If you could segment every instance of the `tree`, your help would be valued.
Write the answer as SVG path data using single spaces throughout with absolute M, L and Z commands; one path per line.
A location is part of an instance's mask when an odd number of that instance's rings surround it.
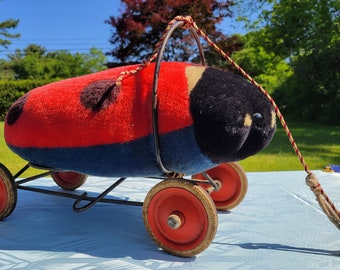
M 84 63 L 84 65 L 86 69 L 92 71 L 90 72 L 95 72 L 104 70 L 106 67 L 105 65 L 107 60 L 105 56 L 102 51 L 96 48 L 91 48 L 89 52 L 89 54 L 84 54 L 82 55 Z
M 256 3 L 262 3 L 264 7 L 258 20 L 251 24 L 250 30 L 259 26 L 264 29 L 264 34 L 262 41 L 263 48 L 286 60 L 293 69 L 293 75 L 275 91 L 274 96 L 282 107 L 282 111 L 297 117 L 302 120 L 322 121 L 340 124 L 340 84 L 339 80 L 340 66 L 340 2 L 336 0 L 260 0 Z
M 113 27 L 113 33 L 110 41 L 113 46 L 113 50 L 109 53 L 113 58 L 116 64 L 123 65 L 133 62 L 140 62 L 148 58 L 153 52 L 154 47 L 169 21 L 178 15 L 191 15 L 199 27 L 200 27 L 213 38 L 222 49 L 227 52 L 237 49 L 241 46 L 235 38 L 230 39 L 221 32 L 217 30 L 216 24 L 220 22 L 227 16 L 231 16 L 230 7 L 233 1 L 201 0 L 168 0 L 164 1 L 156 0 L 122 0 L 122 14 L 118 17 L 113 16 L 106 22 Z M 197 57 L 197 51 L 194 51 L 195 43 L 187 32 L 180 31 L 176 31 L 170 41 L 165 54 L 165 59 L 181 60 L 186 61 Z
M 7 55 L 10 60 L 6 62 L 4 60 L 4 67 L 0 69 L 0 78 L 10 78 L 10 75 L 18 80 L 31 79 L 35 80 L 37 79 L 52 80 L 68 78 L 82 75 L 103 70 L 105 69 L 106 57 L 101 51 L 95 48 L 91 49 L 89 54 L 80 54 L 82 53 L 71 54 L 70 52 L 64 51 L 47 52 L 45 48 L 39 45 L 34 44 L 30 44 L 22 51 L 17 49 L 14 54 Z
M 15 78 L 15 74 L 11 67 L 11 65 L 6 61 L 2 59 L 0 59 L 0 81 L 5 80 L 14 80 Z
M 260 30 L 251 32 L 238 38 L 244 43 L 243 49 L 232 54 L 233 60 L 240 66 L 270 93 L 274 92 L 278 88 L 293 74 L 293 70 L 283 58 L 272 52 L 268 51 L 262 45 L 265 28 Z
M 10 39 L 16 38 L 20 37 L 20 34 L 13 34 L 8 31 L 11 29 L 12 29 L 16 28 L 19 22 L 19 20 L 9 19 L 2 22 L 0 22 L 0 36 L 4 37 L 5 38 L 0 38 L 0 46 L 7 48 L 11 43 Z
M 304 1 L 281 1 L 282 3 L 274 5 L 273 12 L 267 16 L 270 23 L 268 26 L 270 31 L 269 33 L 273 41 L 279 41 L 275 48 L 272 43 L 270 47 L 281 56 L 289 58 L 294 69 L 294 76 L 287 82 L 287 86 L 283 85 L 276 95 L 283 96 L 284 91 L 287 96 L 284 104 L 286 112 L 293 111 L 303 119 L 310 120 L 318 120 L 327 122 L 340 124 L 339 114 L 340 116 L 340 84 L 339 80 L 340 68 L 340 34 L 339 1 L 333 0 L 306 0 Z M 287 92 L 287 87 L 291 89 Z
M 340 5 L 338 0 L 301 0 L 299 1 L 289 0 L 274 1 L 272 11 L 263 11 L 263 19 L 267 22 L 268 34 L 271 38 L 267 45 L 272 50 L 284 57 L 304 56 L 320 52 L 331 46 L 334 41 L 340 39 L 339 34 L 340 21 L 339 12 Z
M 33 55 L 38 57 L 39 58 L 44 57 L 42 56 L 46 53 L 46 49 L 43 47 L 39 45 L 34 44 L 30 44 L 22 51 L 24 51 L 24 55 L 29 56 Z

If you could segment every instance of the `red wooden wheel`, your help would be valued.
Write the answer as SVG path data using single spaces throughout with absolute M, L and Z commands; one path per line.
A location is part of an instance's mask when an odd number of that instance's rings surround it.
M 6 167 L 0 163 L 0 220 L 2 220 L 7 217 L 12 213 L 15 208 L 17 200 L 17 189 L 13 177 Z
M 211 169 L 205 172 L 217 183 L 219 187 L 219 191 L 214 191 L 210 194 L 215 204 L 217 209 L 221 211 L 226 211 L 231 209 L 235 207 L 241 203 L 245 196 L 247 191 L 248 185 L 246 174 L 242 168 L 239 164 L 235 162 L 225 163 Z M 193 179 L 206 180 L 205 176 L 202 174 L 197 174 L 192 176 Z M 211 186 L 208 184 L 199 184 L 205 189 Z
M 208 194 L 202 187 L 180 180 L 165 180 L 152 188 L 146 196 L 143 207 L 143 215 L 145 227 L 153 240 L 165 251 L 176 256 L 187 257 L 193 256 L 201 252 L 209 246 L 215 235 L 217 230 L 217 213 L 213 202 Z
M 0 178 L 0 212 L 3 212 L 5 209 L 7 205 L 8 198 L 6 185 L 5 184 L 2 178 Z
M 51 176 L 52 176 L 53 180 L 57 183 L 57 185 L 66 190 L 71 190 L 71 191 L 76 189 L 82 185 L 83 185 L 87 178 L 87 175 L 85 175 L 75 172 L 53 172 Z

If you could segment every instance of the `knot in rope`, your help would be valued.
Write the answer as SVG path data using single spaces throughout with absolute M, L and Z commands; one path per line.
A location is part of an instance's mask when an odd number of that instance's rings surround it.
M 321 185 L 316 177 L 313 173 L 311 173 L 306 176 L 306 185 L 310 187 L 310 188 L 314 193 L 315 195 L 319 195 L 323 192 L 320 191 L 322 190 Z
M 313 173 L 311 173 L 307 175 L 306 179 L 306 183 L 314 193 L 319 204 L 322 209 L 331 222 L 339 229 L 340 229 L 340 214 L 339 212 L 331 201 L 326 194 L 322 188 L 316 177 Z
M 182 21 L 183 23 L 183 25 L 181 27 L 185 29 L 189 29 L 194 26 L 194 21 L 192 17 L 190 16 L 176 16 L 174 19 L 174 21 Z

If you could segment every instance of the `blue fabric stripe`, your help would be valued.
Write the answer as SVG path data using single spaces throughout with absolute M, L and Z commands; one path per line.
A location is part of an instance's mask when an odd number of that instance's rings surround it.
M 24 159 L 34 164 L 51 168 L 75 171 L 85 174 L 90 175 L 112 177 L 127 177 L 158 176 L 163 174 L 157 164 L 155 154 L 153 135 L 148 136 L 128 143 L 120 144 L 111 144 L 86 147 L 64 148 L 22 148 L 9 146 L 12 150 Z M 163 162 L 167 169 L 189 175 L 202 171 L 215 166 L 200 150 L 194 138 L 194 132 L 192 126 L 184 129 L 165 134 L 160 136 L 161 153 Z

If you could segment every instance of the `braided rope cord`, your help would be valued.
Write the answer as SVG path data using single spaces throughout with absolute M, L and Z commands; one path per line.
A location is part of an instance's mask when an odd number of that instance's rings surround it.
M 274 100 L 263 87 L 259 84 L 235 62 L 204 33 L 196 24 L 191 16 L 178 16 L 171 20 L 168 24 L 160 39 L 155 46 L 153 55 L 146 61 L 133 70 L 127 71 L 123 71 L 117 79 L 116 81 L 116 85 L 120 85 L 122 80 L 127 76 L 136 74 L 138 72 L 157 58 L 159 48 L 162 44 L 169 30 L 175 22 L 179 21 L 183 22 L 182 28 L 187 29 L 193 28 L 199 36 L 200 36 L 224 58 L 247 79 L 259 89 L 266 97 L 272 105 L 279 120 L 299 160 L 307 174 L 306 179 L 306 183 L 314 194 L 321 208 L 332 223 L 340 230 L 340 213 L 334 204 L 327 195 L 321 186 L 317 178 L 310 170 L 300 151 L 290 130 L 278 106 Z

